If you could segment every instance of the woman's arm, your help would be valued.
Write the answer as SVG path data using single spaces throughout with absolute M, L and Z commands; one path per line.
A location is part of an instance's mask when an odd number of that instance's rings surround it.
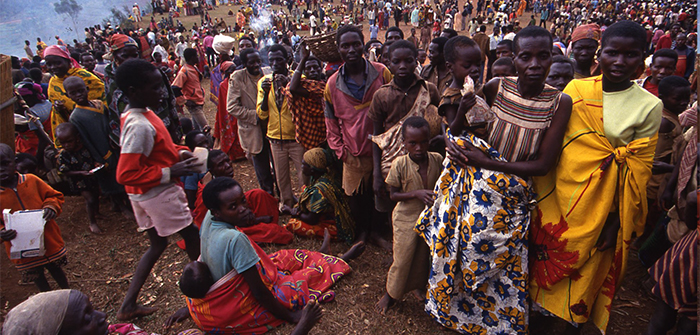
M 509 162 L 505 162 L 492 160 L 484 154 L 481 150 L 469 145 L 466 149 L 455 146 L 448 146 L 448 151 L 452 159 L 458 164 L 462 166 L 472 166 L 485 168 L 491 170 L 514 174 L 521 176 L 538 176 L 545 175 L 555 164 L 560 153 L 564 135 L 571 114 L 572 100 L 568 95 L 562 93 L 557 110 L 550 126 L 546 131 L 538 151 L 537 159 L 531 161 Z
M 260 277 L 256 266 L 252 266 L 241 274 L 246 282 L 249 286 L 254 297 L 264 308 L 272 313 L 277 318 L 292 323 L 296 323 L 300 320 L 301 312 L 299 311 L 290 311 L 280 304 L 269 289 L 265 285 Z

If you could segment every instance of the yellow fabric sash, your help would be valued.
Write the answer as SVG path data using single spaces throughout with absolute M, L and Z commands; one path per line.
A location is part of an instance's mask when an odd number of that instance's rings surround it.
M 571 118 L 566 131 L 559 163 L 548 175 L 534 179 L 535 190 L 538 194 L 538 209 L 535 214 L 530 233 L 530 292 L 533 302 L 555 315 L 573 323 L 584 323 L 590 318 L 604 334 L 607 326 L 612 299 L 625 271 L 629 247 L 633 233 L 641 234 L 647 213 L 646 186 L 651 176 L 651 169 L 657 137 L 636 139 L 624 147 L 613 148 L 605 136 L 603 122 L 602 76 L 572 81 L 563 92 L 571 96 L 573 103 Z M 600 252 L 595 246 L 609 213 L 615 211 L 619 213 L 621 225 L 615 248 Z

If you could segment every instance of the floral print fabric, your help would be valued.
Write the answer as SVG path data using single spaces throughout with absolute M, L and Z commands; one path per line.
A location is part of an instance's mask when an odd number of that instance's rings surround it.
M 415 229 L 425 240 L 433 254 L 425 310 L 442 325 L 465 334 L 526 334 L 528 314 L 528 262 L 527 232 L 530 222 L 530 203 L 535 197 L 528 182 L 514 175 L 472 167 L 464 169 L 448 159 L 444 161 L 444 169 L 435 189 L 436 200 L 433 206 L 426 209 L 421 215 Z M 504 160 L 498 152 L 481 139 L 470 134 L 465 137 L 454 137 L 448 132 L 450 139 L 460 145 L 469 143 L 482 150 L 493 159 Z

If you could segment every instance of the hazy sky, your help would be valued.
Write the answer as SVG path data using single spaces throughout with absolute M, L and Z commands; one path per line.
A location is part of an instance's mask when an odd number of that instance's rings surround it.
M 84 41 L 84 28 L 90 26 L 101 23 L 103 19 L 111 15 L 110 8 L 115 7 L 120 8 L 126 5 L 130 8 L 137 2 L 141 9 L 150 9 L 150 0 L 76 0 L 83 8 L 79 15 L 77 24 L 78 34 L 74 31 L 72 22 L 67 16 L 55 14 L 53 3 L 59 0 L 0 0 L 0 53 L 22 57 L 26 57 L 23 47 L 25 40 L 29 40 L 33 50 L 36 54 L 36 38 L 39 37 L 50 46 L 56 43 L 54 36 L 58 35 L 68 43 L 77 38 L 82 42 Z

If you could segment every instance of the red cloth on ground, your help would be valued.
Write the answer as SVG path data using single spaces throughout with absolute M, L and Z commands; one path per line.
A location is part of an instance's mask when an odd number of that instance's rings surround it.
M 220 149 L 227 154 L 232 161 L 245 158 L 245 152 L 241 147 L 238 132 L 237 119 L 229 114 L 227 108 L 227 98 L 229 82 L 229 78 L 227 77 L 220 84 L 218 93 L 218 101 L 216 119 L 213 136 L 218 139 L 220 145 Z

